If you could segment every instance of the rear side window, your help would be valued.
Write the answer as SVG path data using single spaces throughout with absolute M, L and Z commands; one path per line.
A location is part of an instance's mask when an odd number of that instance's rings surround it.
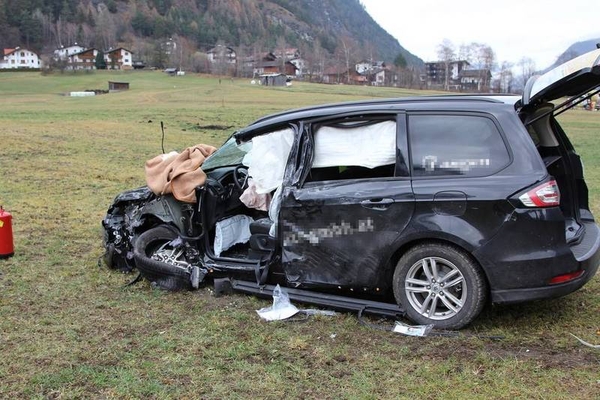
M 394 177 L 396 155 L 396 138 L 397 124 L 395 120 L 382 121 L 378 120 L 357 120 L 353 121 L 322 125 L 314 132 L 314 160 L 306 182 L 334 180 L 341 180 Z
M 468 115 L 410 115 L 409 120 L 409 132 L 412 160 L 412 168 L 413 176 L 421 177 L 434 176 L 486 176 L 494 173 L 507 166 L 510 161 L 510 156 L 498 128 L 490 118 Z

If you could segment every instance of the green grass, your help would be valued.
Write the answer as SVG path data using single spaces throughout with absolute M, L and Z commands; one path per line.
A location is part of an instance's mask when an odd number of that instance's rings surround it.
M 279 89 L 251 86 L 247 80 L 221 80 L 201 76 L 169 77 L 159 72 L 133 72 L 127 73 L 59 74 L 48 76 L 20 73 L 0 74 L 0 203 L 14 215 L 15 257 L 0 261 L 0 398 L 404 398 L 600 398 L 600 352 L 580 345 L 569 332 L 595 343 L 600 342 L 600 286 L 598 277 L 581 290 L 564 298 L 525 305 L 488 307 L 462 338 L 411 338 L 366 328 L 352 314 L 315 318 L 303 323 L 264 323 L 253 311 L 269 303 L 243 294 L 214 299 L 208 287 L 195 292 L 169 293 L 152 290 L 146 282 L 126 289 L 122 287 L 131 277 L 96 266 L 102 252 L 100 221 L 117 192 L 144 184 L 143 163 L 160 152 L 160 120 L 166 125 L 165 150 L 179 149 L 198 143 L 221 144 L 232 131 L 266 114 L 304 105 L 368 98 L 406 96 L 425 92 L 380 88 L 301 84 Z M 559 117 L 584 161 L 593 212 L 600 216 L 600 113 L 574 111 Z M 107 88 L 107 80 L 130 81 L 131 91 L 87 98 L 73 98 L 61 95 L 70 91 Z M 473 334 L 505 336 L 501 342 L 469 336 Z M 232 126 L 221 130 L 205 130 L 208 125 Z

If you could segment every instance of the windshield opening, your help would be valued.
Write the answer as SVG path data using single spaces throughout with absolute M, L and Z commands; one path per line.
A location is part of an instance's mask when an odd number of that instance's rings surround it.
M 231 137 L 214 153 L 203 163 L 202 168 L 204 170 L 209 170 L 217 168 L 241 164 L 244 157 L 247 153 L 250 147 L 250 143 L 244 143 L 240 145 L 237 145 L 235 138 Z

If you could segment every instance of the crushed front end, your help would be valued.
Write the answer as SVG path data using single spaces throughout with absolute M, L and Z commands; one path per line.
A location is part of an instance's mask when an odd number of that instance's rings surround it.
M 146 204 L 154 196 L 148 187 L 142 187 L 140 188 L 123 192 L 117 196 L 109 208 L 105 217 L 102 222 L 104 230 L 103 242 L 105 249 L 103 257 L 105 264 L 112 269 L 117 269 L 124 272 L 130 272 L 135 268 L 135 264 L 133 254 L 133 241 L 136 229 L 144 224 L 143 209 Z

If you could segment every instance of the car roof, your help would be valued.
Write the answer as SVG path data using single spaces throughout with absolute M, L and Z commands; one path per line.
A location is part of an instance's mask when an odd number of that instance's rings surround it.
M 246 141 L 257 135 L 294 121 L 328 116 L 343 115 L 347 113 L 354 113 L 363 111 L 367 113 L 381 113 L 408 110 L 431 109 L 443 109 L 472 111 L 494 105 L 509 105 L 514 108 L 515 103 L 520 100 L 519 96 L 500 94 L 463 94 L 453 95 L 441 95 L 367 100 L 319 105 L 285 111 L 260 118 L 244 128 L 237 131 L 234 135 L 238 141 Z

